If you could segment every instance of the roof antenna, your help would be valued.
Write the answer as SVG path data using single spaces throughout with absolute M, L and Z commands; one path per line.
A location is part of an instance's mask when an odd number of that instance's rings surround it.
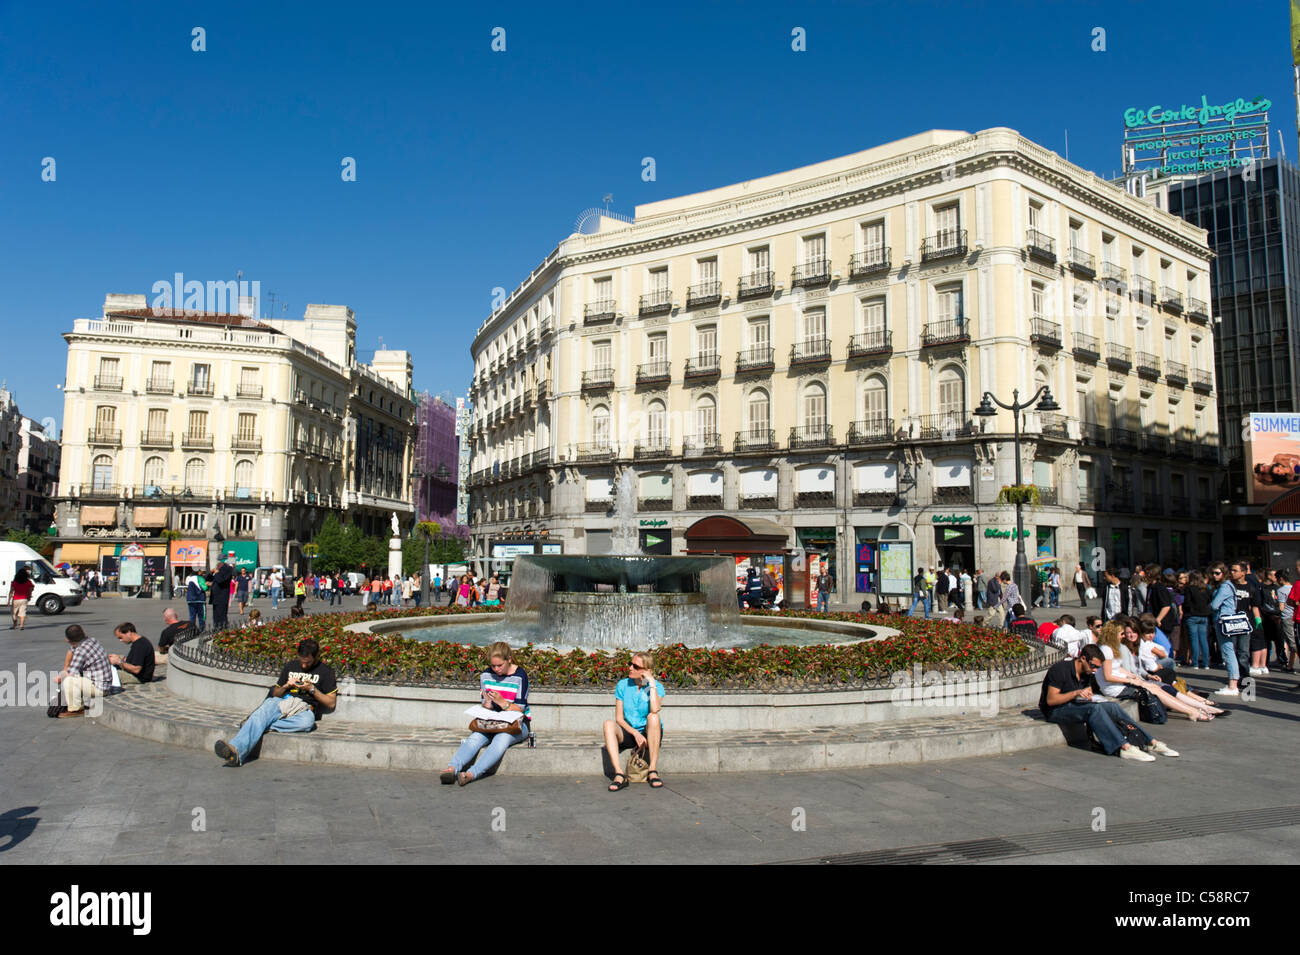
M 609 211 L 609 206 L 613 199 L 613 195 L 608 193 L 604 195 L 603 200 L 605 204 L 605 210 L 607 216 Z

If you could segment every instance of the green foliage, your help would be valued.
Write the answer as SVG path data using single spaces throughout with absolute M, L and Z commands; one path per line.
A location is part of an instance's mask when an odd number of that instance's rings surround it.
M 38 553 L 49 544 L 49 538 L 43 535 L 37 534 L 21 529 L 10 529 L 5 537 L 6 541 L 23 543 Z

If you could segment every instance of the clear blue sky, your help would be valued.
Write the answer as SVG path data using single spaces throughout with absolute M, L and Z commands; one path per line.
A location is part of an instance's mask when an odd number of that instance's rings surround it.
M 417 387 L 463 394 L 471 371 L 468 349 L 496 285 L 510 290 L 572 229 L 577 214 L 613 193 L 612 210 L 630 215 L 636 204 L 736 182 L 859 150 L 930 128 L 1010 127 L 1063 154 L 1067 128 L 1071 160 L 1106 176 L 1118 167 L 1122 111 L 1132 106 L 1267 95 L 1293 161 L 1297 157 L 1287 3 L 1069 4 L 663 3 L 556 5 L 224 2 L 10 3 L 0 2 L 0 320 L 6 346 L 0 371 L 27 415 L 61 417 L 66 345 L 59 336 L 77 317 L 98 316 L 106 292 L 144 293 L 177 271 L 201 281 L 230 279 L 238 269 L 300 317 L 307 302 L 347 304 L 357 311 L 362 354 L 380 343 L 413 352 Z M 344 156 L 357 159 L 357 182 L 340 181 Z M 190 50 L 194 26 L 206 28 L 206 53 Z M 40 181 L 45 156 L 57 161 L 57 182 Z M 640 179 L 644 156 L 656 158 L 657 181 Z M 506 28 L 506 52 L 491 51 L 492 29 Z M 1106 29 L 1106 53 L 1091 50 L 1093 27 Z M 794 27 L 806 29 L 807 52 L 790 49 Z

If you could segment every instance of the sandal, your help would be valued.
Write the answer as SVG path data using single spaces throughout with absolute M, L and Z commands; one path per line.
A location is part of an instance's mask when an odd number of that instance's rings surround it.
M 607 789 L 611 792 L 616 792 L 628 787 L 629 781 L 625 774 L 621 772 L 615 772 L 613 780 Z M 623 781 L 619 782 L 620 778 Z
M 657 770 L 650 770 L 647 776 L 647 782 L 651 788 L 662 788 L 664 784 Z
M 456 782 L 456 772 L 453 770 L 445 770 L 440 775 L 440 782 L 444 785 L 450 785 Z

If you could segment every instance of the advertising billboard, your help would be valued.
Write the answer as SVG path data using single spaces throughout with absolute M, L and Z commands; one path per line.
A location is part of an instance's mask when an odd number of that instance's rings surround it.
M 1300 414 L 1284 413 L 1250 413 L 1249 418 L 1249 430 L 1245 445 L 1246 483 L 1248 504 L 1268 504 L 1300 484 Z
M 1124 111 L 1123 169 L 1126 175 L 1144 172 L 1151 178 L 1193 176 L 1215 171 L 1240 169 L 1268 156 L 1268 111 L 1273 104 L 1263 96 L 1212 102 L 1203 94 L 1194 102 L 1166 101 L 1129 108 Z

